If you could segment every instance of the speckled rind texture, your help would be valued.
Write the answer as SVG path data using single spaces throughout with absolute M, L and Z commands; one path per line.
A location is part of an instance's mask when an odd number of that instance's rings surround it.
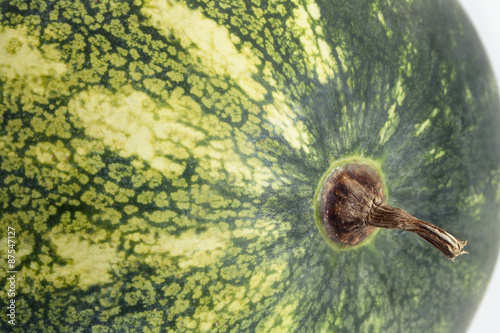
M 140 1 L 30 1 L 0 1 L 0 244 L 6 244 L 7 226 L 16 229 L 16 327 L 9 326 L 2 314 L 1 329 L 19 332 L 464 332 L 484 291 L 498 252 L 500 183 L 498 95 L 487 59 L 471 25 L 455 1 L 298 0 L 278 1 Z M 466 241 L 469 253 L 452 262 L 419 237 L 400 231 L 382 230 L 366 245 L 350 251 L 336 251 L 326 243 L 316 225 L 313 198 L 319 181 L 333 161 L 355 155 L 379 161 L 388 189 L 388 203 L 443 228 Z M 0 305 L 7 308 L 6 263 L 0 270 Z M 7 245 L 0 245 L 0 255 L 6 258 Z

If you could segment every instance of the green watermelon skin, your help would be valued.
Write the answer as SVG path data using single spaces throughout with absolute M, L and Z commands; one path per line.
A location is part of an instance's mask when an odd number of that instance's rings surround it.
M 465 332 L 485 289 L 498 254 L 500 186 L 499 100 L 492 72 L 479 39 L 463 11 L 455 1 L 267 1 L 12 1 L 0 1 L 0 170 L 1 244 L 7 244 L 7 227 L 16 229 L 16 324 L 13 328 L 3 316 L 2 331 L 27 332 L 310 332 Z M 383 229 L 365 245 L 349 251 L 336 251 L 326 243 L 316 225 L 314 207 L 315 189 L 332 163 L 351 156 L 377 161 L 386 181 L 388 202 L 445 229 L 468 243 L 467 254 L 451 262 L 416 235 Z M 1 307 L 8 306 L 7 268 L 1 268 Z M 1 245 L 0 252 L 7 259 L 7 246 Z

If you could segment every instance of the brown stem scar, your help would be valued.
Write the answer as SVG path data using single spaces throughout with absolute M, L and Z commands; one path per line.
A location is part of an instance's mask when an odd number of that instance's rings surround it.
M 332 241 L 346 246 L 356 246 L 364 240 L 378 228 L 399 229 L 415 233 L 433 245 L 446 256 L 453 261 L 457 256 L 468 252 L 462 250 L 467 242 L 463 242 L 444 230 L 427 222 L 418 219 L 402 209 L 393 207 L 385 203 L 386 199 L 383 188 L 382 179 L 376 171 L 368 165 L 355 163 L 349 163 L 340 168 L 336 168 L 326 179 L 319 195 L 320 219 L 327 237 Z

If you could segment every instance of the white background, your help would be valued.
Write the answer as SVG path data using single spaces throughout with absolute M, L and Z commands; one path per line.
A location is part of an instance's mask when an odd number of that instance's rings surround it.
M 495 73 L 497 84 L 500 88 L 500 0 L 459 0 L 472 22 L 473 22 L 487 52 Z M 494 273 L 479 309 L 475 316 L 471 325 L 467 333 L 500 333 L 500 256 L 494 271 Z

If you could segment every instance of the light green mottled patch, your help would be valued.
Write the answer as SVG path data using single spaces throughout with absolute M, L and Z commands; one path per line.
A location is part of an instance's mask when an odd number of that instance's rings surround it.
M 386 121 L 380 131 L 380 143 L 385 144 L 395 132 L 400 120 L 399 114 L 396 111 L 397 107 L 402 105 L 406 95 L 405 90 L 405 86 L 403 85 L 403 81 L 401 77 L 400 77 L 392 89 L 393 97 L 395 100 L 389 108 L 388 111 L 388 116 Z
M 283 299 L 276 305 L 272 316 L 267 317 L 264 321 L 260 322 L 258 326 L 258 331 L 263 332 L 268 332 L 276 330 L 282 332 L 289 332 L 297 330 L 299 324 L 295 319 L 296 313 L 296 309 L 299 304 L 299 300 L 294 299 L 292 300 L 293 297 L 287 297 Z
M 265 165 L 252 165 L 240 156 L 234 141 L 226 137 L 231 133 L 230 127 L 211 115 L 202 114 L 200 106 L 189 97 L 182 94 L 182 90 L 172 93 L 169 103 L 173 108 L 159 107 L 144 93 L 125 87 L 122 92 L 115 94 L 98 88 L 82 92 L 74 97 L 68 104 L 69 112 L 78 117 L 85 128 L 87 135 L 98 139 L 124 157 L 137 156 L 146 161 L 155 169 L 161 172 L 168 178 L 176 179 L 183 173 L 186 164 L 181 160 L 193 157 L 199 161 L 198 173 L 201 177 L 212 180 L 225 180 L 244 188 L 246 181 L 255 180 L 249 190 L 253 190 L 256 194 L 260 193 L 266 185 L 266 181 L 272 177 L 271 171 Z M 296 129 L 287 135 L 294 135 L 290 140 L 304 139 Z M 288 120 L 290 129 L 294 129 L 292 116 L 276 120 Z
M 276 126 L 277 131 L 289 142 L 292 147 L 304 150 L 307 154 L 309 151 L 309 143 L 312 141 L 310 135 L 302 121 L 296 120 L 297 115 L 287 103 L 285 95 L 280 92 L 273 92 L 274 102 L 275 103 L 264 106 L 266 120 L 267 120 Z
M 402 105 L 403 102 L 406 95 L 406 90 L 404 84 L 403 86 L 403 81 L 401 77 L 400 77 L 396 83 L 394 90 L 396 98 L 398 105 Z
M 158 236 L 151 234 L 147 243 L 143 242 L 135 246 L 134 252 L 146 254 L 145 262 L 155 262 L 163 258 L 168 260 L 169 256 L 179 258 L 178 266 L 181 268 L 196 267 L 205 267 L 213 264 L 224 254 L 230 244 L 230 235 L 229 231 L 223 232 L 219 229 L 215 227 L 201 233 L 196 233 L 194 230 L 190 229 L 177 236 L 173 236 L 162 229 L 158 230 Z M 142 237 L 133 239 L 136 240 L 142 239 Z
M 418 125 L 416 125 L 416 135 L 419 136 L 431 123 L 431 119 L 426 119 L 425 121 Z
M 184 166 L 157 152 L 165 150 L 173 154 L 177 154 L 187 156 L 186 148 L 180 147 L 167 140 L 160 140 L 165 136 L 161 133 L 168 133 L 169 137 L 175 139 L 182 135 L 183 127 L 168 129 L 162 126 L 160 122 L 155 121 L 153 117 L 155 105 L 144 93 L 133 92 L 123 99 L 115 98 L 104 92 L 93 91 L 91 92 L 83 92 L 72 100 L 69 105 L 70 111 L 77 115 L 84 123 L 90 136 L 102 139 L 105 144 L 115 148 L 122 156 L 127 157 L 137 155 L 146 160 L 156 169 L 172 177 L 177 177 L 184 171 Z
M 59 57 L 56 50 L 51 48 L 52 53 L 48 58 L 37 49 L 39 42 L 37 38 L 27 35 L 26 29 L 22 27 L 18 29 L 5 28 L 0 26 L 0 75 L 7 79 L 12 79 L 17 77 L 30 78 L 29 83 L 31 84 L 26 89 L 33 89 L 39 91 L 46 89 L 34 78 L 48 75 L 55 76 L 63 74 L 67 69 L 64 63 L 49 59 Z
M 440 148 L 432 148 L 425 154 L 426 164 L 431 163 L 438 159 L 442 157 L 446 154 L 446 151 Z
M 335 63 L 330 46 L 326 43 L 320 22 L 320 13 L 319 8 L 315 2 L 308 0 L 305 5 L 295 1 L 298 7 L 294 9 L 294 13 L 287 22 L 288 28 L 294 31 L 297 36 L 299 36 L 303 51 L 307 56 L 305 59 L 309 72 L 316 72 L 321 83 L 325 83 L 334 76 Z
M 378 11 L 377 14 L 377 16 L 379 20 L 384 27 L 387 35 L 387 37 L 391 38 L 392 34 L 393 34 L 392 30 L 388 27 L 385 21 L 385 19 L 383 13 L 380 11 Z
M 243 46 L 240 51 L 236 47 L 237 39 L 232 36 L 226 28 L 203 16 L 201 12 L 190 9 L 186 6 L 175 1 L 165 1 L 153 0 L 147 2 L 142 9 L 142 13 L 149 17 L 152 23 L 167 36 L 172 36 L 180 40 L 181 45 L 188 50 L 193 60 L 198 58 L 199 62 L 194 63 L 199 69 L 212 75 L 229 76 L 254 100 L 262 100 L 266 92 L 263 86 L 253 79 L 252 75 L 257 73 L 257 67 L 260 63 L 259 58 L 253 53 L 249 47 Z
M 63 265 L 53 263 L 51 272 L 46 274 L 45 279 L 48 281 L 59 281 L 64 284 L 72 284 L 77 283 L 82 290 L 86 290 L 92 286 L 107 283 L 111 281 L 111 276 L 110 272 L 112 265 L 117 263 L 118 258 L 116 253 L 116 249 L 109 243 L 93 244 L 86 240 L 78 234 L 54 234 L 50 236 L 51 240 L 56 247 L 56 253 L 68 262 Z
M 250 280 L 251 285 L 258 286 L 257 288 L 252 288 L 248 290 L 247 295 L 252 302 L 255 303 L 259 302 L 263 298 L 268 297 L 272 295 L 277 291 L 272 287 L 276 282 L 280 281 L 287 276 L 288 264 L 285 262 L 278 259 L 274 262 L 270 264 L 266 264 L 265 270 L 263 271 L 259 269 L 253 273 Z
M 15 101 L 22 96 L 24 105 L 22 110 L 27 111 L 34 109 L 35 103 L 47 103 L 49 96 L 56 96 L 59 94 L 67 94 L 67 88 L 64 83 L 60 79 L 67 70 L 67 65 L 59 61 L 60 55 L 54 46 L 48 44 L 38 50 L 39 43 L 38 39 L 27 34 L 27 29 L 22 27 L 17 29 L 5 28 L 0 25 L 0 80 L 3 81 L 2 87 L 3 103 L 6 106 L 10 106 L 15 107 L 16 103 Z M 64 134 L 65 126 L 61 126 L 58 130 Z M 57 128 L 49 128 L 48 131 L 53 131 Z M 39 131 L 44 125 L 38 127 Z
M 467 198 L 464 203 L 465 212 L 467 212 L 469 216 L 471 216 L 477 223 L 481 217 L 481 216 L 485 202 L 485 198 L 484 193 L 476 191 L 475 193 L 471 193 L 471 195 L 467 197 Z
M 415 124 L 416 130 L 416 135 L 418 136 L 424 132 L 425 130 L 431 123 L 433 118 L 435 118 L 437 114 L 438 114 L 440 110 L 437 108 L 435 108 L 432 112 L 428 119 L 427 119 L 420 124 L 416 125 Z
M 235 48 L 241 40 L 236 36 L 230 34 L 226 28 L 203 16 L 200 12 L 191 10 L 176 2 L 162 2 L 150 1 L 142 11 L 148 15 L 153 23 L 167 36 L 171 35 L 179 39 L 182 46 L 188 50 L 193 59 L 199 59 L 200 63 L 193 64 L 214 79 L 219 76 L 229 75 L 238 87 L 245 91 L 249 97 L 255 100 L 262 100 L 265 92 L 260 84 L 251 79 L 252 75 L 257 73 L 258 57 L 246 46 Z M 296 11 L 296 15 L 292 16 L 287 23 L 302 42 L 302 49 L 310 55 L 305 59 L 308 64 L 308 72 L 317 74 L 320 82 L 326 82 L 333 77 L 335 64 L 329 47 L 325 41 L 319 19 L 319 9 L 315 3 L 309 1 L 306 6 L 300 5 Z M 273 78 L 274 72 L 264 70 L 264 77 L 270 86 L 276 88 L 273 93 L 274 103 L 264 106 L 267 118 L 294 148 L 302 149 L 308 154 L 310 139 L 304 125 L 300 122 L 294 122 L 297 116 L 290 106 L 286 97 L 278 83 Z M 198 94 L 207 106 L 212 106 L 218 92 L 210 92 L 210 85 L 192 78 L 195 87 L 191 93 Z M 233 120 L 238 120 L 239 116 L 236 109 L 226 108 Z M 235 170 L 228 164 L 228 169 Z M 211 78 L 210 83 L 216 83 Z M 251 112 L 255 108 L 249 108 Z
M 344 50 L 340 46 L 336 46 L 336 48 L 335 49 L 341 64 L 342 68 L 345 73 L 349 71 L 348 70 L 347 64 L 345 58 Z
M 380 132 L 380 141 L 382 144 L 386 143 L 394 132 L 399 122 L 399 117 L 395 112 L 397 105 L 395 102 L 389 109 L 388 112 L 388 117 Z

